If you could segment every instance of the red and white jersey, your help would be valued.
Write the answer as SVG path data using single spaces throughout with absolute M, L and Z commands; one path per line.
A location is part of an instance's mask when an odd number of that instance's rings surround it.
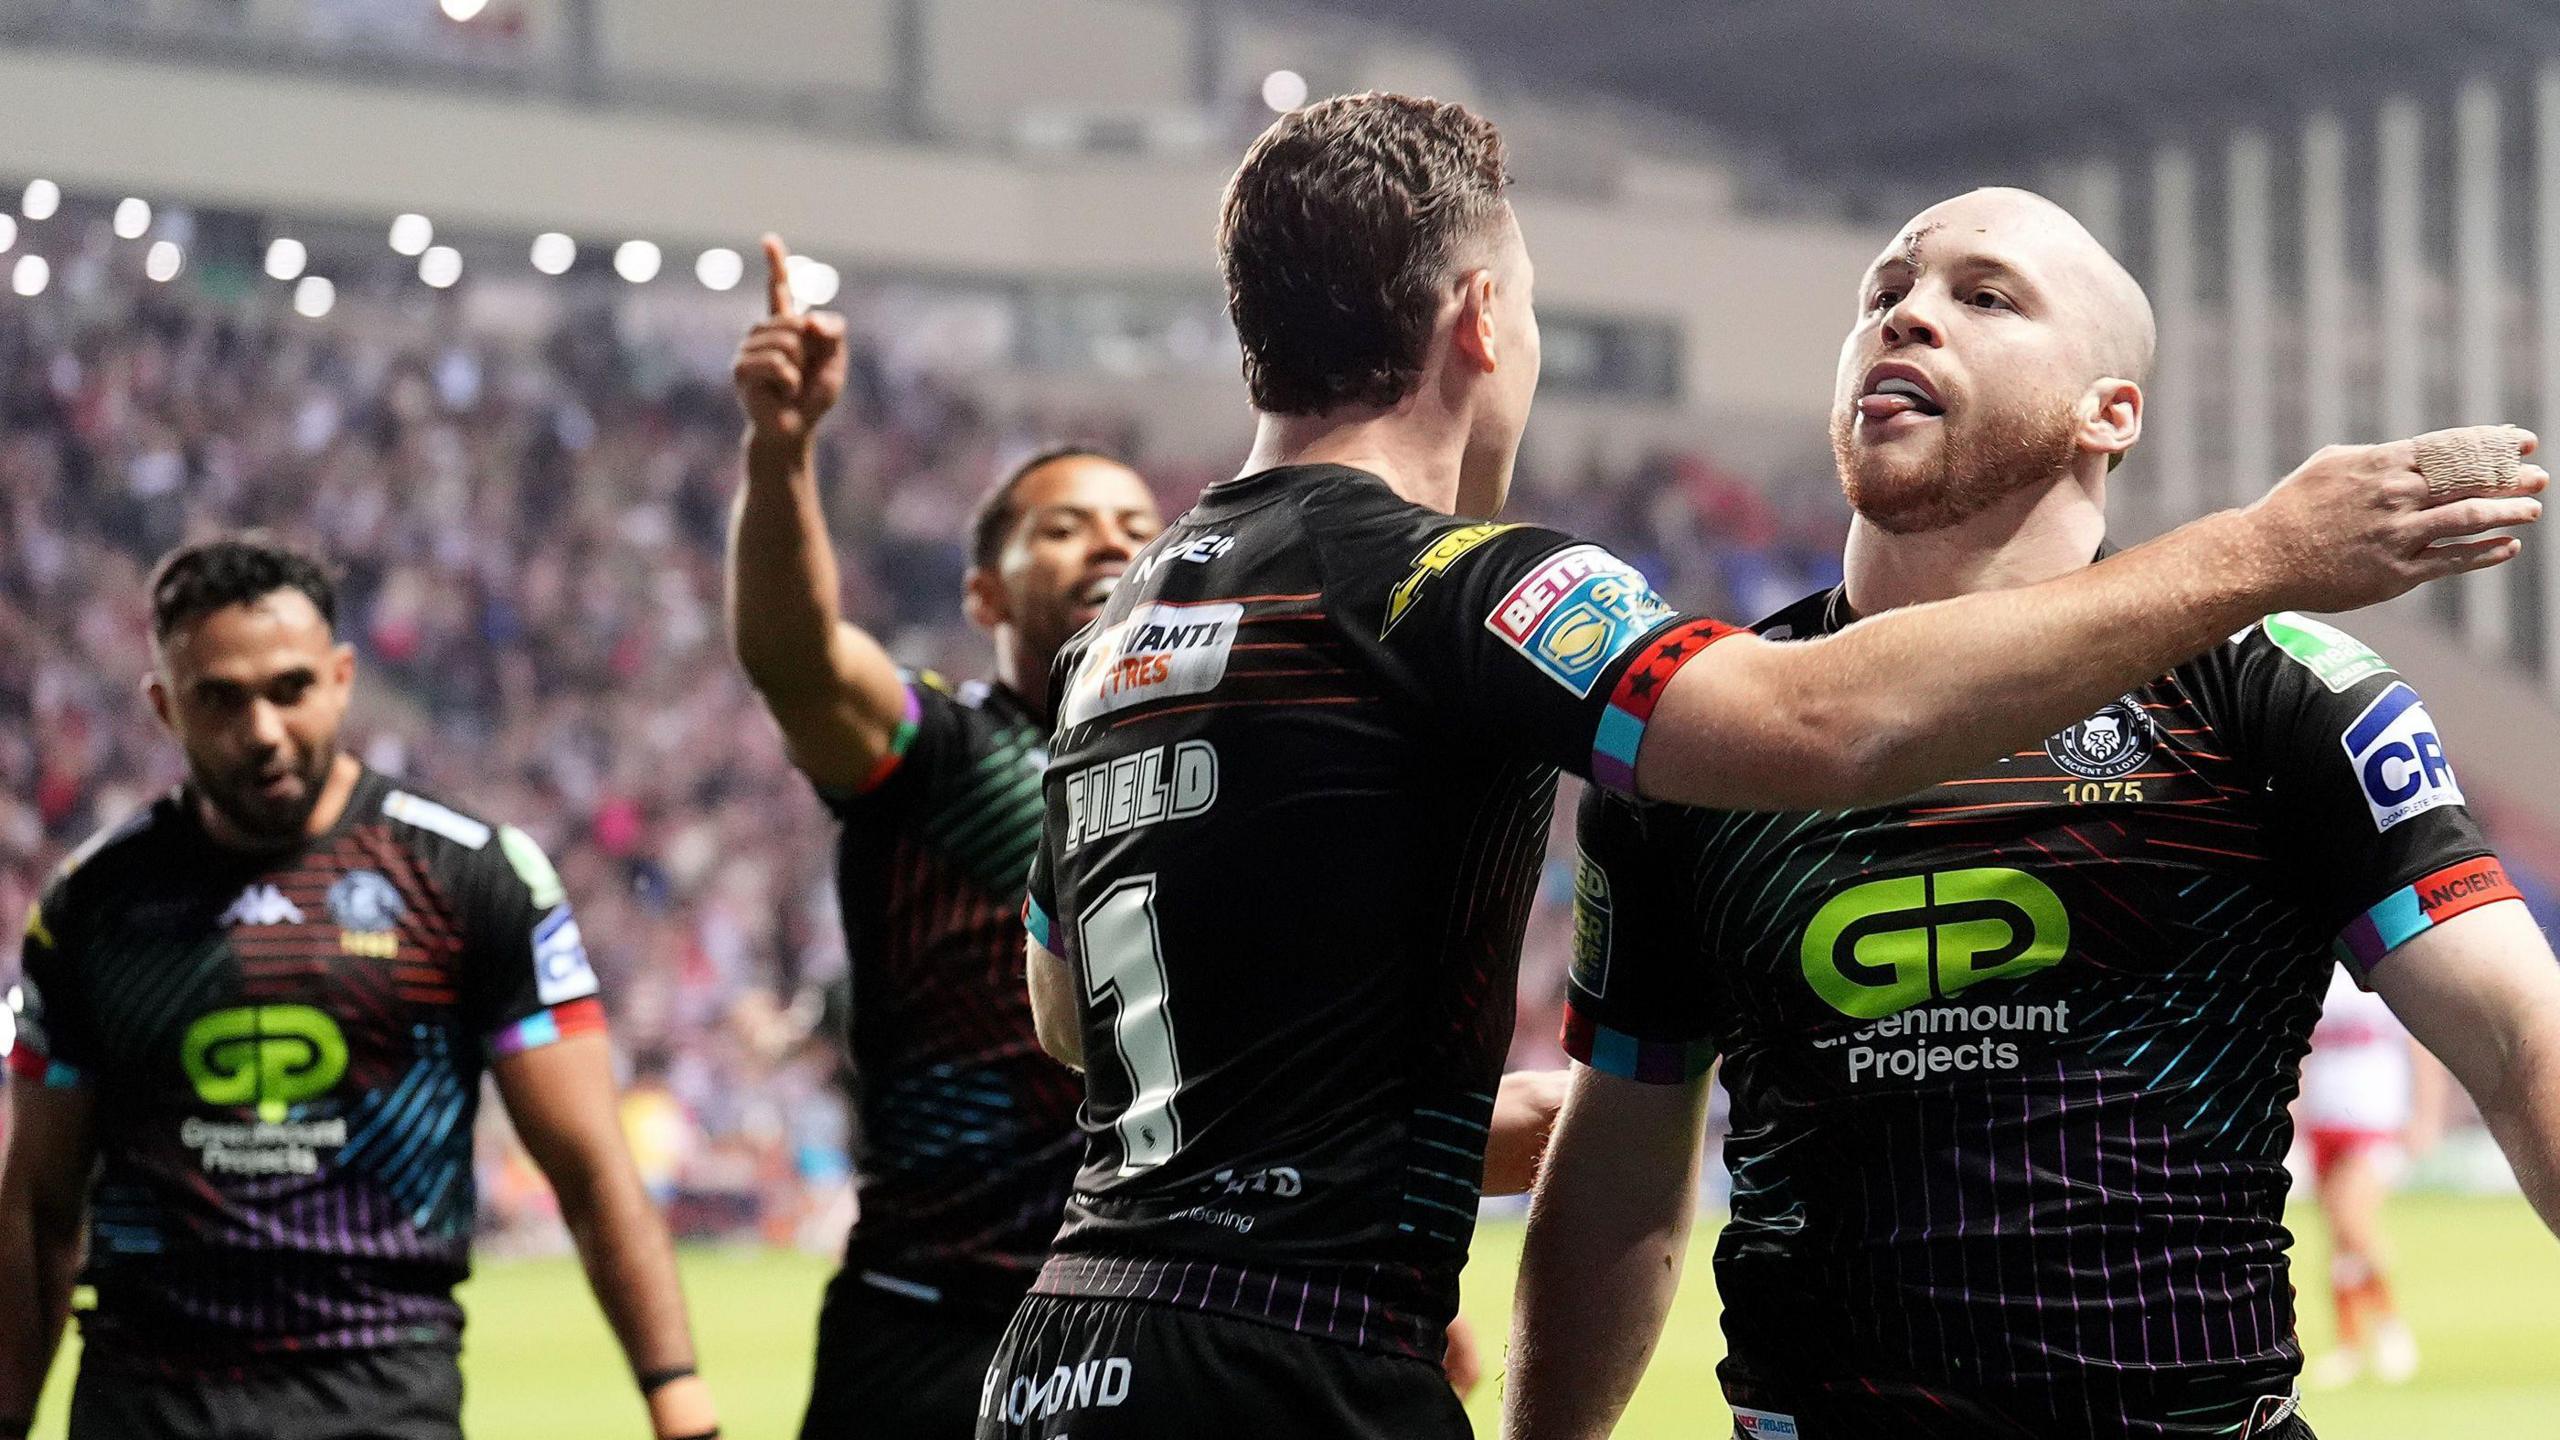
M 2301 1120 L 2305 1129 L 2395 1132 L 2408 1125 L 2412 1108 L 2412 1060 L 2408 1033 L 2378 994 L 2357 987 L 2343 967 L 2333 972 L 2322 1014 L 2312 1035 L 2312 1050 L 2303 1062 Z

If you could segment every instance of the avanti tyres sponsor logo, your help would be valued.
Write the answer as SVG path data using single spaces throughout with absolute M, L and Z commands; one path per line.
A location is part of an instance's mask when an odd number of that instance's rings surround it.
M 1059 721 L 1072 726 L 1160 698 L 1208 692 L 1221 683 L 1245 608 L 1239 602 L 1195 604 L 1146 603 L 1096 637 L 1069 686 Z

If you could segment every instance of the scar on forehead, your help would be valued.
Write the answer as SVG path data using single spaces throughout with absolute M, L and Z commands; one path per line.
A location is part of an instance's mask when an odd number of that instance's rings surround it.
M 1932 221 L 1912 228 L 1904 235 L 1901 250 L 1901 258 L 1907 264 L 1916 268 L 1920 265 L 1919 244 L 1927 236 L 1945 227 L 1943 221 Z

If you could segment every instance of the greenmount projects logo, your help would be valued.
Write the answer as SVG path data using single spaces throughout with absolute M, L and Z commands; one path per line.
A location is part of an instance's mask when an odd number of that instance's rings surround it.
M 2068 911 L 2050 887 L 2025 871 L 1983 866 L 1871 881 L 1838 894 L 1817 911 L 1799 946 L 1802 972 L 1815 993 L 1834 1009 L 1855 1019 L 1877 1020 L 1990 980 L 2013 980 L 2060 963 L 2070 944 Z
M 2059 964 L 2069 950 L 2070 926 L 2067 910 L 2049 885 L 2022 870 L 1985 866 L 1870 881 L 1836 895 L 1818 912 L 1802 940 L 1801 966 L 1808 983 L 1823 1001 L 1846 1016 L 1871 1023 L 1811 1040 L 1814 1049 L 1839 1053 L 1848 1086 L 2016 1072 L 2040 1038 L 2071 1033 L 2069 1001 L 2049 986 L 2046 998 L 1994 1003 L 1972 988 L 1987 981 L 2024 979 Z
M 228 1108 L 255 1107 L 262 1121 L 282 1122 L 292 1106 L 328 1093 L 345 1074 L 349 1051 L 339 1026 L 328 1014 L 306 1005 L 265 1005 L 230 1008 L 205 1014 L 189 1026 L 182 1042 L 182 1064 L 200 1099 L 209 1105 Z

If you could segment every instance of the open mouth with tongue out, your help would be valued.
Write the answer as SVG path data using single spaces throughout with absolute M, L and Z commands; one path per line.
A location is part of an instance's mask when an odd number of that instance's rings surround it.
M 1863 419 L 1870 422 L 1889 422 L 1904 417 L 1939 418 L 1945 413 L 1945 405 L 1935 386 L 1924 373 L 1911 365 L 1888 363 L 1870 369 L 1854 406 Z

